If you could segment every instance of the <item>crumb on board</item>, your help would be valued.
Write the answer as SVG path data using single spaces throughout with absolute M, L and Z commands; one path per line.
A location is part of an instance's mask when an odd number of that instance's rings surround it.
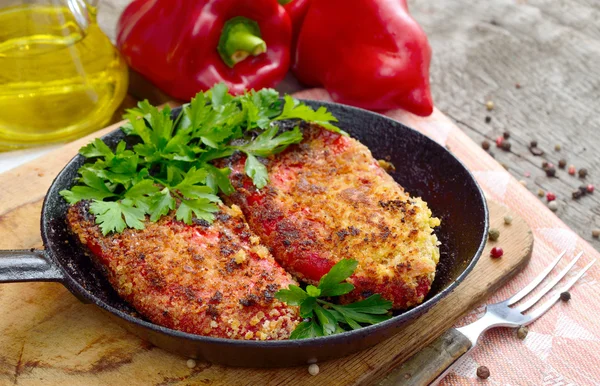
M 316 364 L 310 364 L 308 368 L 308 371 L 310 375 L 314 376 L 318 374 L 320 370 L 318 365 Z

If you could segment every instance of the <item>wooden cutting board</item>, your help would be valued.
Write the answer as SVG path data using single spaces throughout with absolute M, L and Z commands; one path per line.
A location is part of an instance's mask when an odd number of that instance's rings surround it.
M 514 220 L 511 225 L 504 225 L 503 217 L 511 211 L 496 203 L 490 202 L 491 227 L 500 228 L 501 236 L 498 242 L 506 250 L 502 259 L 490 259 L 488 245 L 480 261 L 466 280 L 450 295 L 429 312 L 405 328 L 402 332 L 372 348 L 341 359 L 320 363 L 320 375 L 310 377 L 306 366 L 286 369 L 255 369 L 229 368 L 202 362 L 190 370 L 186 365 L 186 359 L 166 352 L 148 344 L 121 328 L 95 306 L 82 304 L 58 283 L 0 284 L 0 384 L 36 385 L 49 384 L 80 385 L 171 385 L 175 384 L 248 385 L 302 384 L 329 385 L 372 384 L 453 325 L 460 317 L 483 301 L 527 263 L 531 254 L 533 239 L 531 232 L 524 220 L 512 213 Z M 117 128 L 117 124 L 61 148 L 28 164 L 0 175 L 0 249 L 41 248 L 39 225 L 41 206 L 46 191 L 54 177 L 79 148 L 90 140 Z

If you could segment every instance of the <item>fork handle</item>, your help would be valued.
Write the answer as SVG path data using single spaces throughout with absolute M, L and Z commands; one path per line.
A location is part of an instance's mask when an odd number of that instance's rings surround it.
M 438 376 L 446 375 L 448 371 L 458 360 L 462 356 L 471 349 L 472 345 L 471 341 L 464 335 L 455 329 L 450 329 L 399 366 L 393 369 L 377 386 L 385 386 L 400 385 L 415 386 L 428 385 L 434 382 L 439 382 Z

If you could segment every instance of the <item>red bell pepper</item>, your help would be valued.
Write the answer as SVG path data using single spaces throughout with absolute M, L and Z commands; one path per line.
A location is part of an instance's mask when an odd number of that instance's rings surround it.
M 353 0 L 351 6 L 347 0 L 312 1 L 299 34 L 293 71 L 301 82 L 311 86 L 324 86 L 335 101 L 374 110 L 401 108 L 422 116 L 430 115 L 434 109 L 429 85 L 429 68 L 431 51 L 426 35 L 417 23 L 409 14 L 405 0 Z
M 285 76 L 290 64 L 291 20 L 277 0 L 134 0 L 125 10 L 118 23 L 117 44 L 131 67 L 143 75 L 168 94 L 179 99 L 188 100 L 198 92 L 207 90 L 219 82 L 224 82 L 232 93 L 239 94 L 247 90 L 275 86 Z
M 286 11 L 290 17 L 292 24 L 292 32 L 293 36 L 292 43 L 292 57 L 294 54 L 295 44 L 305 17 L 312 0 L 279 0 L 279 3 L 284 6 Z

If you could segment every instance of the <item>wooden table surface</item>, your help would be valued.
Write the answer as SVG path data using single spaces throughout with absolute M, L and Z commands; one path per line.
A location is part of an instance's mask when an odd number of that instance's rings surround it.
M 527 182 L 527 188 L 536 195 L 539 189 L 555 192 L 559 205 L 557 215 L 576 232 L 599 249 L 600 241 L 591 236 L 591 228 L 600 228 L 600 191 L 575 201 L 571 197 L 572 191 L 584 183 L 600 183 L 600 85 L 600 2 L 591 0 L 498 0 L 475 2 L 464 0 L 414 0 L 408 2 L 412 13 L 428 34 L 433 50 L 431 78 L 435 104 L 474 140 L 479 143 L 486 139 L 492 143 L 492 151 L 498 161 L 506 165 L 514 176 Z M 99 23 L 110 37 L 114 39 L 116 19 L 129 0 L 100 0 Z M 555 178 L 548 178 L 542 168 L 544 159 L 555 164 L 562 158 L 579 168 L 587 168 L 589 176 L 584 180 L 568 175 L 566 171 L 558 169 Z M 507 152 L 494 147 L 494 139 L 506 131 L 510 132 L 511 151 Z M 528 149 L 528 144 L 535 139 L 546 153 L 543 157 L 533 156 Z M 488 100 L 494 102 L 494 110 L 488 111 L 485 105 Z M 563 150 L 553 150 L 558 143 Z M 486 124 L 486 116 L 492 120 Z

